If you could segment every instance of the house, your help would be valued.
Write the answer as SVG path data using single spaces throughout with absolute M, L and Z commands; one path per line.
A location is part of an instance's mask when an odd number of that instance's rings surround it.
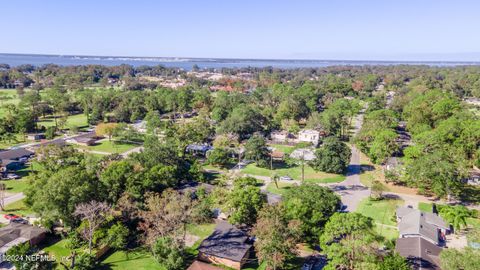
M 401 160 L 397 157 L 389 157 L 383 166 L 385 171 L 398 171 L 399 169 L 403 164 Z
M 285 157 L 285 153 L 280 151 L 274 150 L 272 151 L 271 151 L 270 155 L 273 161 L 274 160 L 279 161 L 283 161 L 284 157 Z
M 217 225 L 213 233 L 201 243 L 198 249 L 199 252 L 198 259 L 205 262 L 226 266 L 235 269 L 241 269 L 246 262 L 250 255 L 252 245 L 249 241 L 249 236 L 243 231 L 225 221 L 218 221 Z
M 27 134 L 27 139 L 33 141 L 38 141 L 42 139 L 45 139 L 45 134 L 41 133 L 33 133 L 31 134 Z
M 298 139 L 296 139 L 300 142 L 307 142 L 311 143 L 315 146 L 317 146 L 319 142 L 320 138 L 320 132 L 316 130 L 311 130 L 307 129 L 305 130 L 301 130 L 298 134 Z
M 196 192 L 201 189 L 202 189 L 207 193 L 211 193 L 213 190 L 215 186 L 210 184 L 205 183 L 193 182 L 189 182 L 187 183 L 175 188 L 180 194 L 184 194 L 188 193 L 192 194 L 192 197 L 196 198 Z
M 29 225 L 17 223 L 11 223 L 6 226 L 0 229 L 0 263 L 3 262 L 4 256 L 8 250 L 12 247 L 22 243 L 28 242 L 32 245 L 38 245 L 45 237 L 47 230 L 36 226 Z
M 189 270 L 223 270 L 223 268 L 220 268 L 211 264 L 209 264 L 196 260 L 186 269 Z
M 191 144 L 187 146 L 185 152 L 189 153 L 193 155 L 206 157 L 208 151 L 212 150 L 214 148 L 210 146 L 205 144 Z
M 289 132 L 287 131 L 284 130 L 280 131 L 273 131 L 270 133 L 270 137 L 273 142 L 280 143 L 287 143 L 292 142 L 295 140 L 295 136 Z
M 398 254 L 407 259 L 407 260 L 412 267 L 412 269 L 419 270 L 439 270 L 440 261 L 439 256 L 442 250 L 442 248 L 428 241 L 421 237 L 411 237 L 407 238 L 400 238 L 396 240 L 396 245 L 395 249 Z
M 399 207 L 396 213 L 398 224 L 399 234 L 399 238 L 420 237 L 436 245 L 440 245 L 444 243 L 446 235 L 450 233 L 450 227 L 442 218 L 435 214 L 422 212 L 416 209 L 408 207 Z
M 74 137 L 68 140 L 68 142 L 80 145 L 86 146 L 90 146 L 94 144 L 98 141 L 99 138 L 94 131 L 89 131 L 91 132 L 84 133 L 80 135 Z
M 473 169 L 469 171 L 469 175 L 465 180 L 466 183 L 470 185 L 476 185 L 476 186 L 480 185 L 480 169 L 476 168 Z
M 147 122 L 144 120 L 140 120 L 142 121 L 137 121 L 131 125 L 132 128 L 139 133 L 144 134 L 147 132 Z
M 16 170 L 23 166 L 27 159 L 31 157 L 34 153 L 24 148 L 16 148 L 18 149 L 14 149 L 0 152 L 0 170 L 4 172 L 11 170 Z
M 300 149 L 296 149 L 290 154 L 290 158 L 298 159 L 299 160 L 310 161 L 315 159 L 316 157 L 314 151 L 310 149 L 306 148 L 302 148 Z

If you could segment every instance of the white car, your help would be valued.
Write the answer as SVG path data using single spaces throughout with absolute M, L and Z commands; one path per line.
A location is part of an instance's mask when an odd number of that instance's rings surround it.
M 281 175 L 280 180 L 286 181 L 290 181 L 295 180 L 289 176 L 282 176 Z

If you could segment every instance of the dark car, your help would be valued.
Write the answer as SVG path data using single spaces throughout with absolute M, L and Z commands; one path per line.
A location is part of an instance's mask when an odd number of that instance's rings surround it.
M 24 219 L 19 217 L 20 218 L 11 219 L 10 222 L 18 223 L 23 224 L 28 224 L 28 221 Z

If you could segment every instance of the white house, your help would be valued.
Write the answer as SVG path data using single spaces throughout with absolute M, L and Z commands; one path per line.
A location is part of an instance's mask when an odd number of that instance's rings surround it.
M 318 145 L 320 138 L 320 132 L 316 130 L 311 130 L 307 129 L 305 130 L 301 130 L 298 134 L 298 141 L 301 142 L 309 142 L 316 146 Z
M 314 160 L 316 157 L 314 151 L 310 149 L 306 148 L 301 148 L 303 149 L 297 149 L 293 151 L 290 155 L 291 158 L 308 161 Z
M 294 138 L 294 136 L 290 133 L 287 131 L 283 130 L 281 131 L 272 131 L 270 135 L 272 141 L 277 142 L 289 142 L 293 140 Z

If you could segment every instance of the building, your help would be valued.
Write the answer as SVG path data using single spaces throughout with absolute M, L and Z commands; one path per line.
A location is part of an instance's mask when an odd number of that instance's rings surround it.
M 301 130 L 298 134 L 298 142 L 307 142 L 311 143 L 315 146 L 317 146 L 320 140 L 320 132 L 316 130 L 310 130 L 306 129 L 308 130 Z
M 28 242 L 32 245 L 38 245 L 45 237 L 47 230 L 39 227 L 30 225 L 15 223 L 11 223 L 6 226 L 0 229 L 0 263 L 3 262 L 3 258 L 7 251 L 12 247 L 22 243 Z
M 272 159 L 272 160 L 279 161 L 283 161 L 284 157 L 285 157 L 285 153 L 280 151 L 275 150 L 271 152 L 270 155 Z
M 198 249 L 199 252 L 198 259 L 205 262 L 226 266 L 235 269 L 241 269 L 246 262 L 250 255 L 252 245 L 249 241 L 249 236 L 243 231 L 225 221 L 218 221 L 217 225 L 213 233 L 202 242 Z
M 399 232 L 399 238 L 420 237 L 436 245 L 443 245 L 445 241 L 445 236 L 450 233 L 450 228 L 444 220 L 438 215 L 431 213 L 427 213 L 408 207 L 399 207 L 396 212 Z
M 270 137 L 273 142 L 280 143 L 291 143 L 295 141 L 295 136 L 289 132 L 284 130 L 280 130 L 282 131 L 273 131 L 270 133 Z
M 4 172 L 7 171 L 12 170 L 16 170 L 22 167 L 24 164 L 34 153 L 24 148 L 16 148 L 18 149 L 14 149 L 0 152 L 0 170 Z
M 474 185 L 479 186 L 480 184 L 480 169 L 476 168 L 473 169 L 469 171 L 469 175 L 465 180 L 466 183 L 470 185 Z
M 210 146 L 205 144 L 191 144 L 186 147 L 185 152 L 189 153 L 193 155 L 206 157 L 208 151 L 212 150 L 214 148 Z
M 302 148 L 300 149 L 296 149 L 290 154 L 290 158 L 298 159 L 299 160 L 310 161 L 315 159 L 316 157 L 314 151 L 310 149 L 306 148 Z
M 186 269 L 189 270 L 223 270 L 223 268 L 220 268 L 211 264 L 209 264 L 196 260 Z
M 68 142 L 69 142 L 80 145 L 86 146 L 90 146 L 94 144 L 98 141 L 99 138 L 94 131 L 91 131 L 74 137 L 68 140 Z
M 439 256 L 442 250 L 442 248 L 428 241 L 421 237 L 410 237 L 408 238 L 401 238 L 397 239 L 395 249 L 398 254 L 407 259 L 407 260 L 414 270 L 439 270 L 440 261 Z
M 46 138 L 45 135 L 46 134 L 40 133 L 33 133 L 31 134 L 27 134 L 27 139 L 33 141 L 38 141 Z

